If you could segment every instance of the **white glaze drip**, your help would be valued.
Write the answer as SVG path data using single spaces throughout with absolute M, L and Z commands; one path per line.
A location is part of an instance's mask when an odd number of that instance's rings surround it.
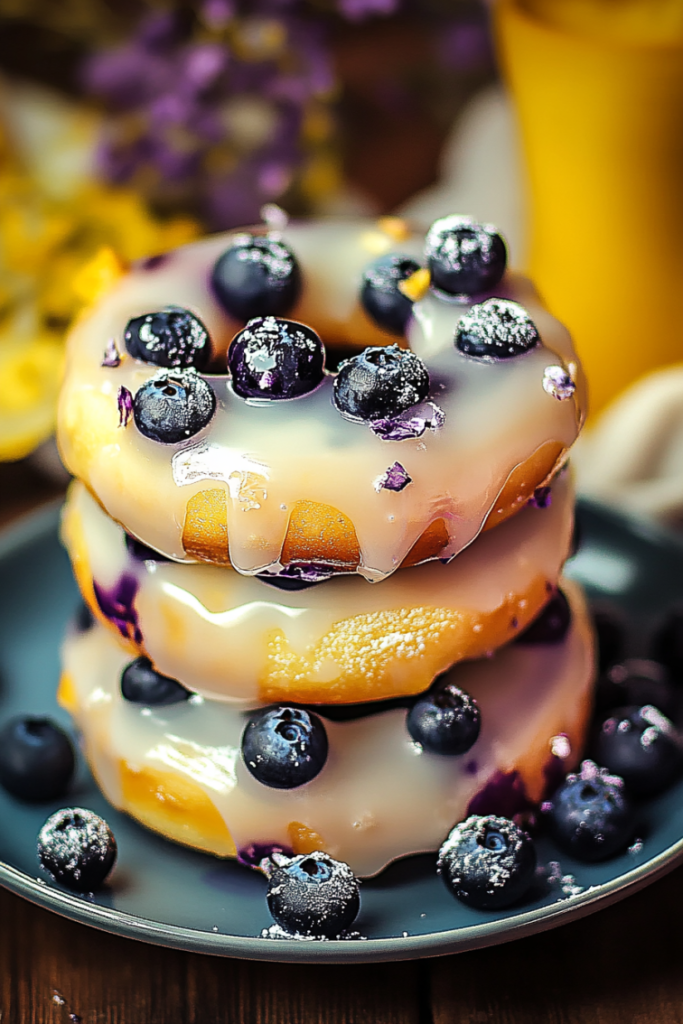
M 165 446 L 141 436 L 132 421 L 124 428 L 117 427 L 116 396 L 121 386 L 134 394 L 156 369 L 125 356 L 118 367 L 100 366 L 108 338 L 121 343 L 127 319 L 173 303 L 193 310 L 208 327 L 216 351 L 223 352 L 240 325 L 224 314 L 209 289 L 210 268 L 234 236 L 222 235 L 179 249 L 155 270 L 133 269 L 72 332 L 60 411 L 59 441 L 68 467 L 88 484 L 110 515 L 146 543 L 177 560 L 187 560 L 181 539 L 188 499 L 212 486 L 226 490 L 231 563 L 245 574 L 277 568 L 292 508 L 298 499 L 321 503 L 343 512 L 354 524 L 362 552 L 359 572 L 374 582 L 392 573 L 427 526 L 440 517 L 449 524 L 450 542 L 443 555 L 457 555 L 477 536 L 510 472 L 550 440 L 568 449 L 576 438 L 583 415 L 585 389 L 567 331 L 544 310 L 529 281 L 508 272 L 496 293 L 522 303 L 538 327 L 543 344 L 522 356 L 497 363 L 468 358 L 453 348 L 454 328 L 469 305 L 454 305 L 431 293 L 415 305 L 408 336 L 411 347 L 427 361 L 432 383 L 431 397 L 446 414 L 443 426 L 416 439 L 383 442 L 366 426 L 343 419 L 332 405 L 330 377 L 312 394 L 292 401 L 249 403 L 232 394 L 227 376 L 205 375 L 217 392 L 218 410 L 209 427 L 185 443 Z M 288 224 L 281 234 L 300 260 L 305 285 L 302 298 L 290 315 L 315 327 L 326 342 L 353 341 L 360 346 L 389 339 L 372 326 L 358 304 L 361 271 L 374 256 L 390 251 L 419 255 L 424 242 L 417 234 L 398 244 L 370 222 Z M 559 360 L 577 383 L 576 396 L 560 403 L 543 390 L 543 370 Z M 400 493 L 375 489 L 374 483 L 398 459 L 413 482 Z
M 482 714 L 482 733 L 470 752 L 459 757 L 432 756 L 412 742 L 405 727 L 405 710 L 395 709 L 343 724 L 324 720 L 331 750 L 323 770 L 312 782 L 291 791 L 273 790 L 257 782 L 246 770 L 238 750 L 246 716 L 236 709 L 197 698 L 177 705 L 148 709 L 123 701 L 119 688 L 120 672 L 130 658 L 101 627 L 68 638 L 64 648 L 64 667 L 75 687 L 78 709 L 76 718 L 107 798 L 120 807 L 122 802 L 118 764 L 121 758 L 138 769 L 148 767 L 184 777 L 198 784 L 219 811 L 239 850 L 253 843 L 290 843 L 288 825 L 297 821 L 318 833 L 328 853 L 345 861 L 360 875 L 374 874 L 396 857 L 437 848 L 452 826 L 464 817 L 471 800 L 497 772 L 519 771 L 533 800 L 541 799 L 545 769 L 562 736 L 566 770 L 576 764 L 583 741 L 593 678 L 593 644 L 585 607 L 575 585 L 563 584 L 572 605 L 573 623 L 564 642 L 558 645 L 508 645 L 489 659 L 465 663 L 453 670 L 453 679 L 479 702 Z

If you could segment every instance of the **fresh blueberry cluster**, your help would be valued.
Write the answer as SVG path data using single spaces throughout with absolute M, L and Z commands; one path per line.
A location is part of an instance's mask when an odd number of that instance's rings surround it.
M 269 316 L 253 319 L 232 340 L 228 354 L 228 366 L 231 376 L 233 390 L 242 398 L 293 399 L 313 391 L 324 378 L 325 353 L 323 345 L 315 331 L 302 323 Z
M 282 241 L 273 238 L 245 235 L 237 237 L 233 245 L 217 259 L 212 272 L 212 287 L 218 301 L 231 317 L 246 322 L 257 317 L 284 316 L 295 306 L 301 290 L 301 275 L 299 265 L 291 249 Z
M 129 320 L 124 333 L 124 340 L 127 351 L 135 358 L 162 367 L 171 367 L 204 369 L 211 358 L 211 344 L 207 329 L 197 316 L 184 308 L 169 306 L 162 310 L 142 315 Z
M 178 703 L 188 700 L 193 694 L 176 680 L 159 673 L 153 666 L 147 657 L 141 656 L 125 667 L 121 676 L 121 692 L 124 699 L 128 702 L 147 706 L 164 706 Z
M 437 869 L 448 889 L 462 902 L 477 909 L 496 910 L 515 904 L 527 893 L 533 882 L 537 863 L 535 844 L 529 835 L 509 819 L 492 815 L 486 816 L 473 815 L 453 829 L 439 850 Z
M 155 441 L 165 444 L 175 444 L 195 435 L 207 426 L 214 414 L 216 407 L 216 396 L 210 384 L 193 369 L 161 371 L 149 380 L 136 392 L 133 402 L 133 414 L 136 425 L 141 434 Z
M 348 865 L 334 859 L 321 851 L 292 858 L 278 857 L 270 872 L 266 899 L 272 916 L 282 929 L 294 936 L 315 937 L 332 939 L 341 936 L 355 920 L 360 908 L 359 883 Z
M 276 789 L 293 789 L 305 784 L 317 776 L 325 764 L 328 754 L 328 739 L 323 723 L 317 715 L 301 708 L 288 706 L 276 706 L 257 710 L 252 713 L 242 736 L 242 758 L 249 772 L 262 784 Z
M 385 347 L 370 347 L 352 358 L 341 363 L 334 384 L 334 402 L 339 411 L 345 416 L 356 420 L 369 421 L 396 416 L 426 399 L 429 391 L 429 374 L 422 360 L 411 351 L 402 349 L 397 344 Z
M 114 866 L 117 854 L 117 845 L 113 834 L 107 823 L 92 811 L 81 808 L 64 808 L 50 816 L 40 831 L 38 838 L 38 856 L 41 866 L 58 882 L 71 889 L 81 892 L 92 892 L 102 885 Z

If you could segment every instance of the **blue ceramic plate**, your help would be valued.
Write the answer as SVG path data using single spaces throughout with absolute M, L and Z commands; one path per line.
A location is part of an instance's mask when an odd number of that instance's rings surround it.
M 265 902 L 265 879 L 248 869 L 184 849 L 155 836 L 106 804 L 83 765 L 68 803 L 91 808 L 109 820 L 119 843 L 119 862 L 110 887 L 90 898 L 71 894 L 40 874 L 34 848 L 41 823 L 64 801 L 36 806 L 23 804 L 0 791 L 0 883 L 34 902 L 83 923 L 126 936 L 183 949 L 263 960 L 343 962 L 393 960 L 448 953 L 493 944 L 552 927 L 600 908 L 651 882 L 683 860 L 683 781 L 643 809 L 641 842 L 621 856 L 597 865 L 580 865 L 542 839 L 537 843 L 540 863 L 559 862 L 562 881 L 540 889 L 522 906 L 496 913 L 477 912 L 454 901 L 434 872 L 434 856 L 413 857 L 397 863 L 362 887 L 362 909 L 356 925 L 365 940 L 313 942 L 259 938 L 261 931 L 272 923 Z M 48 712 L 68 726 L 68 717 L 55 704 L 61 636 L 79 600 L 68 562 L 57 538 L 58 509 L 49 507 L 0 536 L 0 720 L 19 712 Z M 655 625 L 669 608 L 683 602 L 683 545 L 676 539 L 594 504 L 580 507 L 581 548 L 569 565 L 569 574 L 583 583 L 593 601 L 612 604 L 628 619 L 628 655 L 645 654 Z

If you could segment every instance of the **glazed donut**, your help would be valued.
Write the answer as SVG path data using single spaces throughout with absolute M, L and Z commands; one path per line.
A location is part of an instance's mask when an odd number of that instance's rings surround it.
M 357 875 L 373 875 L 396 857 L 437 849 L 453 824 L 471 813 L 497 813 L 510 816 L 541 801 L 551 780 L 576 766 L 584 740 L 590 710 L 593 675 L 592 634 L 583 600 L 573 584 L 565 584 L 573 616 L 566 637 L 557 644 L 511 644 L 482 661 L 464 663 L 452 670 L 452 680 L 476 699 L 481 711 L 481 733 L 468 753 L 458 756 L 432 755 L 411 740 L 406 727 L 406 708 L 396 707 L 341 722 L 327 718 L 325 708 L 318 709 L 330 745 L 326 762 L 317 777 L 295 789 L 285 790 L 263 785 L 248 772 L 239 749 L 248 714 L 238 709 L 196 697 L 163 707 L 143 707 L 122 697 L 121 674 L 131 656 L 99 624 L 66 640 L 60 698 L 82 731 L 86 756 L 101 788 L 110 802 L 168 838 L 220 856 L 256 861 L 274 848 L 303 853 L 321 849 L 348 863 Z
M 128 642 L 132 652 L 147 654 L 160 672 L 180 679 L 194 691 L 213 699 L 269 702 L 283 700 L 326 704 L 368 701 L 422 692 L 436 676 L 458 660 L 479 657 L 511 639 L 533 619 L 554 589 L 572 540 L 573 492 L 567 472 L 555 481 L 541 508 L 532 504 L 502 525 L 480 537 L 451 564 L 431 563 L 397 573 L 380 585 L 371 586 L 356 576 L 332 579 L 304 590 L 285 591 L 257 578 L 242 576 L 228 567 L 185 565 L 153 558 L 155 553 L 132 541 L 101 509 L 80 482 L 72 486 L 64 513 L 62 535 L 84 598 L 96 617 Z
M 425 238 L 394 218 L 383 221 L 294 223 L 259 239 L 252 231 L 223 234 L 134 265 L 72 330 L 59 412 L 58 438 L 65 463 L 125 531 L 172 560 L 231 564 L 239 573 L 359 573 L 375 583 L 403 566 L 453 557 L 469 545 L 488 521 L 493 526 L 518 510 L 560 468 L 584 418 L 586 388 L 568 332 L 545 310 L 529 281 L 506 270 L 495 232 L 456 217 L 437 222 Z M 470 274 L 454 274 L 453 238 L 471 234 L 504 276 L 481 276 L 479 294 Z M 357 353 L 336 375 L 322 370 L 323 351 L 316 330 L 333 356 L 335 345 L 352 345 Z M 286 371 L 251 360 L 254 352 L 272 354 L 279 338 L 294 361 Z M 226 351 L 236 332 L 257 309 L 260 319 L 243 330 L 230 349 L 231 375 L 225 373 Z M 270 290 L 259 292 L 244 267 L 256 267 Z M 374 382 L 368 399 L 363 389 L 369 372 Z M 398 346 L 366 349 L 399 338 Z M 372 317 L 398 333 L 378 328 Z

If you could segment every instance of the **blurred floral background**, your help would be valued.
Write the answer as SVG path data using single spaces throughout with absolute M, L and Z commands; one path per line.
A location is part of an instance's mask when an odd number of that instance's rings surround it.
M 91 298 L 112 259 L 129 260 L 168 249 L 202 233 L 255 222 L 264 203 L 275 202 L 292 214 L 388 212 L 433 181 L 445 138 L 463 103 L 494 75 L 487 8 L 472 0 L 207 0 L 155 3 L 137 0 L 0 0 L 0 460 L 21 460 L 51 436 L 65 330 L 83 302 Z

